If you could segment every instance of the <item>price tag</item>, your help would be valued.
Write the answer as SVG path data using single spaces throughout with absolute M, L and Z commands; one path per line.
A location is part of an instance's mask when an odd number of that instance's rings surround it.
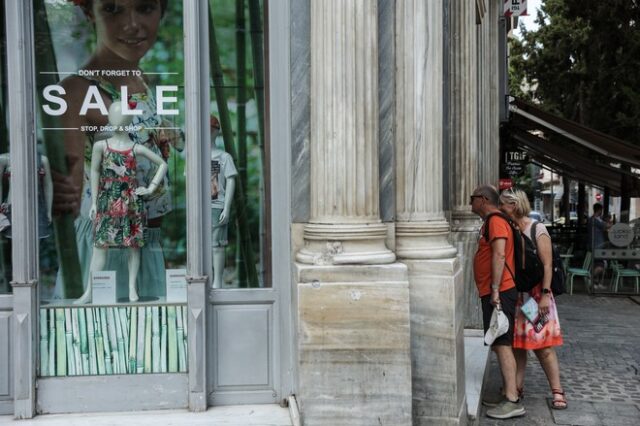
M 167 302 L 173 302 L 186 303 L 187 301 L 186 269 L 166 269 L 166 292 Z
M 95 304 L 116 304 L 116 271 L 98 271 L 92 273 L 92 302 Z

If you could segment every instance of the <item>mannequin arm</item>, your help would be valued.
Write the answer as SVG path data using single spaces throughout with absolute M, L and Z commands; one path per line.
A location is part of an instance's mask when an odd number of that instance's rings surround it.
M 91 220 L 95 219 L 97 207 L 97 198 L 98 190 L 102 159 L 105 143 L 104 141 L 99 141 L 94 144 L 91 161 L 91 172 L 90 176 L 91 190 L 91 206 L 89 215 Z
M 234 176 L 228 177 L 226 181 L 225 190 L 225 202 L 224 207 L 219 219 L 219 223 L 223 224 L 227 223 L 229 218 L 230 208 L 232 203 L 235 190 L 235 174 Z
M 42 155 L 41 158 L 43 166 L 45 173 L 43 185 L 48 220 L 51 221 L 52 219 L 53 189 L 53 184 L 51 175 L 51 171 L 49 162 L 46 156 Z
M 142 145 L 136 144 L 134 148 L 136 155 L 141 155 L 147 158 L 158 166 L 158 168 L 151 182 L 148 187 L 139 187 L 135 190 L 136 195 L 145 195 L 153 193 L 164 178 L 168 169 L 168 165 L 161 157 Z

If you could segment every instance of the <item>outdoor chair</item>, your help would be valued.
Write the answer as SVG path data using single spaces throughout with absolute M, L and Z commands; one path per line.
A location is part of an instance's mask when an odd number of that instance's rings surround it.
M 573 291 L 573 281 L 575 276 L 585 277 L 584 278 L 587 284 L 587 290 L 589 290 L 591 286 L 591 272 L 590 270 L 592 258 L 592 252 L 586 252 L 582 268 L 567 268 L 567 276 L 569 283 L 568 290 L 571 295 Z
M 571 244 L 567 250 L 566 253 L 560 254 L 560 256 L 562 260 L 562 264 L 565 274 L 566 274 L 570 264 L 570 260 L 574 257 L 573 252 L 574 245 L 572 242 Z
M 613 272 L 613 291 L 618 292 L 619 286 L 625 277 L 631 277 L 635 278 L 635 293 L 639 293 L 640 287 L 640 271 L 635 269 L 623 268 L 621 264 L 616 261 L 612 261 L 611 265 Z

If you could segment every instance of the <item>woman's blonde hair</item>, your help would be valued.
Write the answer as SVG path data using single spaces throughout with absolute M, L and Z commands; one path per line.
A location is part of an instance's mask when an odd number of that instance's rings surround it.
M 514 215 L 518 218 L 520 218 L 528 215 L 531 211 L 531 207 L 527 196 L 525 192 L 521 190 L 515 189 L 507 189 L 502 192 L 500 196 L 500 204 L 515 204 Z

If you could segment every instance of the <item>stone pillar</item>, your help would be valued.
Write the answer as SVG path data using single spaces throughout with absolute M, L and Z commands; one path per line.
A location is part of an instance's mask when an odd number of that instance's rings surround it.
M 396 3 L 396 107 L 395 112 L 396 130 L 395 139 L 396 161 L 396 252 L 400 260 L 408 266 L 411 307 L 412 407 L 413 425 L 450 424 L 463 424 L 466 417 L 462 310 L 460 305 L 463 289 L 461 272 L 455 249 L 449 242 L 449 225 L 444 216 L 442 184 L 443 140 L 443 101 L 442 97 L 443 61 L 443 7 L 440 1 L 406 0 Z
M 386 247 L 387 225 L 381 223 L 379 214 L 378 129 L 378 93 L 377 0 L 315 0 L 310 2 L 311 41 L 310 152 L 311 167 L 310 188 L 310 218 L 303 231 L 304 247 L 297 254 L 296 272 L 298 300 L 299 401 L 304 425 L 411 425 L 411 386 L 409 288 L 406 265 L 395 262 L 395 254 Z
M 491 172 L 489 181 L 496 182 L 499 180 L 500 132 L 500 104 L 502 100 L 499 95 L 500 79 L 499 62 L 500 64 L 499 51 L 499 16 L 503 9 L 503 0 L 488 0 L 488 13 L 486 17 L 485 23 L 488 27 L 489 36 L 487 58 L 489 65 L 488 77 L 489 93 L 489 107 L 490 111 L 489 126 L 489 138 L 490 142 L 489 149 L 489 168 Z
M 473 277 L 473 258 L 476 248 L 477 233 L 480 225 L 479 218 L 470 211 L 469 197 L 478 183 L 478 169 L 479 165 L 477 135 L 477 82 L 475 70 L 477 66 L 475 6 L 471 6 L 467 0 L 451 0 L 449 13 L 450 19 L 450 108 L 451 184 L 451 240 L 458 251 L 458 255 L 463 271 L 465 317 L 465 327 L 481 328 L 481 312 Z
M 477 115 L 478 119 L 477 132 L 477 139 L 481 153 L 478 171 L 478 181 L 484 183 L 498 184 L 497 180 L 494 180 L 495 171 L 492 169 L 493 161 L 490 135 L 492 122 L 490 102 L 491 102 L 490 89 L 491 91 L 490 58 L 489 53 L 491 48 L 489 41 L 489 18 L 488 13 L 484 13 L 481 19 L 476 26 L 477 30 L 476 34 L 477 56 L 478 63 L 477 70 L 477 79 L 478 89 L 477 102 Z
M 304 228 L 305 247 L 296 255 L 299 262 L 311 264 L 380 264 L 393 262 L 396 256 L 385 246 L 387 227 L 381 223 L 379 215 L 378 124 L 377 2 L 364 0 L 324 0 L 311 2 L 311 95 L 310 100 L 311 130 L 311 198 L 310 221 Z

